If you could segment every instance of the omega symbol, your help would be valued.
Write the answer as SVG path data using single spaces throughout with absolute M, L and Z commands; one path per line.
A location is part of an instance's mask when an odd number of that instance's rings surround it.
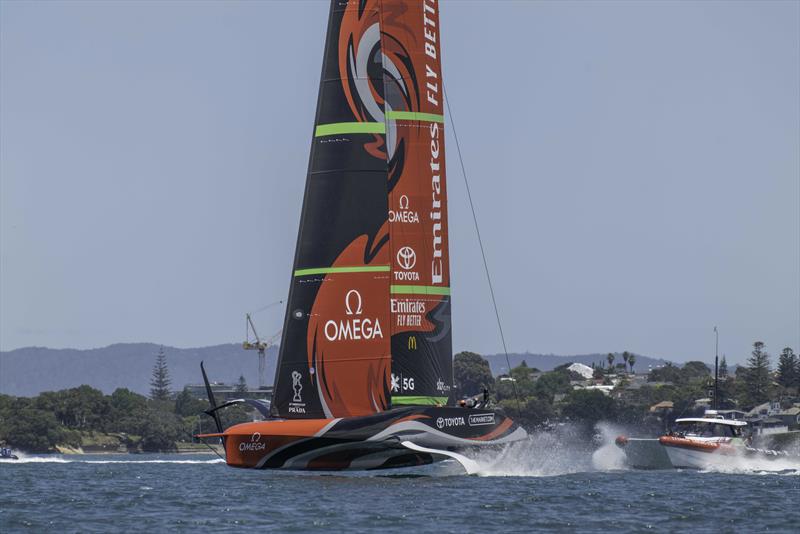
M 360 294 L 357 290 L 354 289 L 349 291 L 346 295 L 345 300 L 345 309 L 347 315 L 362 315 L 362 298 Z M 354 311 L 351 305 L 351 295 L 355 295 L 355 301 L 357 304 Z

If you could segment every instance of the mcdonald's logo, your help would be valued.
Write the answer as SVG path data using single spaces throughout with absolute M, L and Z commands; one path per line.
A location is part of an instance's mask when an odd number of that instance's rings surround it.
M 416 350 L 417 348 L 417 340 L 415 336 L 409 336 L 408 341 L 408 350 Z

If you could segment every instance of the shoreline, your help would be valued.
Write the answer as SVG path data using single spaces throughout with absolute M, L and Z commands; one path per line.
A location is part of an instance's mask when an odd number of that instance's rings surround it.
M 164 451 L 116 450 L 86 450 L 82 448 L 76 448 L 60 446 L 56 446 L 56 450 L 48 452 L 29 452 L 20 450 L 21 454 L 36 455 L 54 455 L 73 456 L 90 455 L 148 455 L 157 454 L 184 455 L 188 454 L 207 455 L 224 455 L 224 450 L 220 447 L 214 447 L 214 451 L 206 447 L 200 448 L 180 448 L 176 450 Z

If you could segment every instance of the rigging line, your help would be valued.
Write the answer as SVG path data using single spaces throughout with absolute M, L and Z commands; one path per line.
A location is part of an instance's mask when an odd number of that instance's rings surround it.
M 442 85 L 447 112 L 452 128 L 463 178 L 466 189 L 473 220 L 481 253 L 485 272 L 503 348 L 513 389 L 517 407 L 518 417 L 522 419 L 520 400 L 517 389 L 516 382 L 511 375 L 511 367 L 505 339 L 492 282 L 480 231 L 465 167 L 453 117 L 445 85 L 442 80 Z
M 254 311 L 250 312 L 250 316 L 260 312 L 275 306 L 284 302 L 283 300 L 280 300 L 266 305 Z
M 226 460 L 225 457 L 221 456 L 216 449 L 215 449 L 203 439 L 200 439 L 200 442 L 204 444 L 207 447 L 217 456 L 224 461 Z M 190 442 L 194 444 L 195 437 L 189 433 L 184 430 L 183 429 L 183 433 L 191 438 Z

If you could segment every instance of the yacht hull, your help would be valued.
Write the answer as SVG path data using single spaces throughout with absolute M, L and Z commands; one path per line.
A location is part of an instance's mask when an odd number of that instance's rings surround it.
M 528 434 L 509 418 L 489 410 L 443 407 L 414 406 L 398 408 L 370 416 L 324 419 L 270 420 L 236 425 L 219 434 L 204 437 L 218 436 L 223 438 L 227 465 L 244 468 L 317 470 L 380 469 L 428 464 L 446 458 L 447 455 L 412 449 L 402 444 L 408 442 L 430 450 L 458 451 L 502 445 L 526 438 Z

